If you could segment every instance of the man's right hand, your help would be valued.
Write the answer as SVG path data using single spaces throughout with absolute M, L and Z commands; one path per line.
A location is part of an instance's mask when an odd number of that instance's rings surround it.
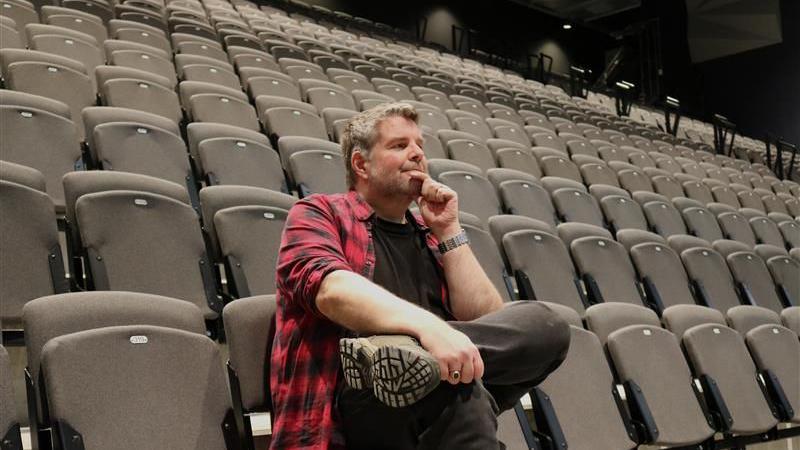
M 469 384 L 475 379 L 482 378 L 484 371 L 484 365 L 478 349 L 465 334 L 452 328 L 445 322 L 441 322 L 427 328 L 419 336 L 421 345 L 437 359 L 440 367 L 441 379 L 452 384 L 464 383 Z M 452 377 L 453 371 L 457 371 L 461 374 L 457 380 Z

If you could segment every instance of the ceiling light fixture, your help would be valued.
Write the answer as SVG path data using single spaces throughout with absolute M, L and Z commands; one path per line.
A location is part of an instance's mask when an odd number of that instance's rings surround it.
M 566 23 L 562 25 L 562 27 L 564 30 L 568 30 L 572 29 L 572 25 L 568 23 Z

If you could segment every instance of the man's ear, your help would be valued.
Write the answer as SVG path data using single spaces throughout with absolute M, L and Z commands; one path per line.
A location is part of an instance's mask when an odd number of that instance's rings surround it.
M 358 178 L 367 179 L 367 170 L 366 166 L 368 162 L 361 151 L 357 150 L 352 153 L 351 161 L 351 165 L 356 177 Z

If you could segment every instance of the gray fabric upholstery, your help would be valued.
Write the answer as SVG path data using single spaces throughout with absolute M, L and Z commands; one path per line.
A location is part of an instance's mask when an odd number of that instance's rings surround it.
M 652 191 L 653 187 L 650 180 L 642 171 L 629 169 L 620 171 L 617 174 L 619 180 L 620 186 L 630 192 L 643 191 Z
M 670 203 L 670 199 L 669 199 L 663 195 L 657 193 L 644 191 L 639 191 L 631 194 L 631 197 L 643 206 L 648 203 L 652 201 L 662 202 L 666 203 Z
M 513 295 L 509 290 L 505 283 L 503 276 L 506 266 L 497 243 L 492 237 L 483 227 L 483 223 L 478 217 L 464 213 L 460 214 L 462 227 L 464 228 L 470 241 L 470 246 L 476 258 L 487 275 L 502 298 L 509 300 L 514 300 Z M 464 220 L 465 216 L 469 216 L 477 222 L 470 220 Z
M 732 274 L 735 280 L 746 288 L 757 305 L 767 308 L 779 313 L 783 308 L 783 304 L 778 296 L 775 288 L 775 284 L 767 266 L 761 258 L 754 253 L 743 251 L 727 255 L 727 261 Z
M 154 446 L 176 449 L 219 449 L 225 447 L 221 424 L 232 406 L 217 345 L 205 336 L 176 329 L 142 325 L 134 325 L 90 330 L 56 337 L 45 345 L 42 354 L 42 364 L 52 420 L 68 422 L 80 435 L 87 448 L 141 449 Z
M 607 347 L 621 380 L 631 380 L 639 386 L 651 412 L 659 433 L 654 444 L 674 446 L 695 444 L 703 441 L 715 433 L 708 424 L 692 389 L 692 378 L 677 339 L 673 334 L 655 325 L 635 325 L 622 328 L 609 335 Z
M 565 156 L 546 156 L 540 159 L 539 163 L 543 173 L 546 176 L 564 178 L 578 182 L 582 182 L 582 178 L 579 170 L 577 166 Z
M 294 107 L 272 107 L 263 111 L 259 111 L 264 128 L 268 133 L 279 137 L 288 136 L 303 136 L 312 137 L 325 140 L 328 139 L 327 131 L 324 123 L 320 117 L 303 109 Z
M 787 220 L 779 223 L 779 228 L 784 239 L 788 246 L 794 248 L 800 248 L 800 225 L 792 220 Z
M 718 215 L 717 220 L 725 238 L 734 240 L 742 243 L 752 248 L 756 245 L 756 238 L 750 225 L 746 218 L 737 212 L 728 212 Z
M 205 334 L 205 327 L 202 314 L 194 305 L 184 301 L 155 295 L 130 292 L 91 292 L 71 293 L 42 297 L 25 304 L 23 311 L 27 357 L 27 366 L 35 383 L 40 382 L 39 373 L 42 348 L 51 338 L 80 331 L 111 326 L 142 324 L 161 326 L 185 330 L 194 333 Z
M 240 296 L 245 292 L 249 295 L 272 294 L 276 289 L 275 271 L 281 235 L 288 211 L 284 209 L 270 206 L 249 205 L 225 208 L 217 211 L 213 217 L 216 232 L 222 255 L 232 261 L 236 272 L 228 276 L 237 280 L 235 286 Z M 241 271 L 244 279 L 237 278 L 235 274 Z
M 12 370 L 8 351 L 0 344 L 0 436 L 5 436 L 11 427 L 18 424 L 17 413 L 15 406 L 15 398 L 11 370 Z
M 604 164 L 585 164 L 580 167 L 580 171 L 583 178 L 587 185 L 591 185 L 598 184 L 619 187 L 619 182 L 615 173 Z
M 285 169 L 288 169 L 288 162 L 294 153 L 305 150 L 323 150 L 334 153 L 341 152 L 341 146 L 328 140 L 302 136 L 285 136 L 278 139 L 278 150 Z
M 668 246 L 663 243 L 655 242 L 643 242 L 633 246 L 629 250 L 631 259 L 642 281 L 651 283 L 657 294 L 664 308 L 668 308 L 674 305 L 692 305 L 695 301 L 691 291 L 688 277 L 678 254 Z M 649 296 L 654 293 L 646 291 Z M 653 301 L 650 297 L 648 300 Z
M 506 181 L 523 181 L 535 184 L 539 184 L 538 178 L 526 172 L 518 170 L 506 168 L 490 168 L 485 173 L 487 178 L 498 191 L 501 184 Z
M 696 326 L 706 324 L 712 324 L 725 326 L 727 325 L 723 314 L 717 310 L 703 306 L 686 304 L 684 305 L 676 305 L 666 309 L 662 315 L 662 319 L 666 328 L 672 332 L 677 338 L 682 339 L 686 331 Z
M 147 50 L 126 50 L 122 49 L 112 51 L 108 60 L 109 64 L 133 68 L 154 73 L 168 79 L 174 88 L 177 83 L 177 77 L 173 63 L 168 59 L 158 53 L 156 47 L 146 46 Z
M 496 156 L 499 167 L 515 169 L 525 172 L 538 178 L 542 177 L 542 172 L 538 162 L 531 154 L 528 150 L 524 149 L 510 148 L 503 148 L 496 151 Z
M 231 368 L 235 370 L 240 383 L 242 406 L 247 411 L 269 409 L 271 403 L 269 388 L 269 366 L 272 343 L 275 331 L 275 316 L 276 304 L 274 295 L 263 295 L 239 299 L 228 304 L 223 310 L 223 318 L 229 350 Z
M 214 217 L 217 212 L 224 209 L 239 206 L 259 206 L 280 209 L 288 211 L 297 199 L 289 195 L 251 186 L 232 186 L 210 186 L 202 189 L 199 194 L 202 211 L 204 227 L 211 251 L 216 261 L 221 261 L 222 256 L 217 238 Z
M 207 258 L 197 215 L 191 206 L 161 195 L 136 191 L 107 191 L 82 195 L 76 202 L 76 214 L 82 240 L 89 253 L 89 262 L 97 289 L 136 291 L 168 296 L 192 302 L 202 310 L 207 319 L 217 318 L 217 313 L 209 307 L 208 301 L 214 293 L 206 291 L 202 271 L 210 271 L 210 263 Z
M 669 175 L 661 175 L 650 178 L 653 185 L 654 191 L 669 199 L 683 196 L 685 194 L 681 185 L 675 178 Z
M 5 81 L 5 88 L 20 91 L 51 98 L 64 103 L 69 106 L 72 120 L 76 123 L 78 138 L 83 139 L 83 126 L 80 113 L 82 109 L 95 103 L 95 93 L 90 79 L 83 64 L 67 57 L 32 50 L 10 49 L 4 49 L 0 58 Z M 63 89 L 62 86 L 70 86 L 70 89 Z
M 636 245 L 644 243 L 652 243 L 666 245 L 666 240 L 661 236 L 652 232 L 635 229 L 625 229 L 617 232 L 616 237 L 617 241 L 624 245 L 629 252 Z
M 95 126 L 93 132 L 94 152 L 103 169 L 143 174 L 163 179 L 186 186 L 192 175 L 185 145 L 180 136 L 163 129 L 135 122 L 113 122 Z
M 608 196 L 619 196 L 631 199 L 630 194 L 624 189 L 609 185 L 601 184 L 594 184 L 589 187 L 589 191 L 597 200 L 599 202 L 604 198 Z
M 71 120 L 71 115 L 69 106 L 63 102 L 50 98 L 25 92 L 3 89 L 0 92 L 0 105 L 13 105 L 41 110 L 49 112 L 70 120 Z
M 545 221 L 539 220 L 524 216 L 508 214 L 491 216 L 488 222 L 488 228 L 498 247 L 503 249 L 503 237 L 510 232 L 520 230 L 533 230 L 546 232 L 557 236 L 555 228 Z
M 735 253 L 742 252 L 749 252 L 752 250 L 745 244 L 737 241 L 729 240 L 718 240 L 713 242 L 712 247 L 715 250 L 726 259 Z
M 574 260 L 579 272 L 587 283 L 586 276 L 591 276 L 595 282 L 603 301 L 608 302 L 623 302 L 635 304 L 641 304 L 642 298 L 636 282 L 636 274 L 624 246 L 608 238 L 589 236 L 573 240 L 569 245 Z
M 438 180 L 452 189 L 458 194 L 459 202 L 459 208 L 464 211 L 477 216 L 483 220 L 485 225 L 491 216 L 502 213 L 501 205 L 494 189 L 489 181 L 481 175 L 460 171 L 449 171 L 438 174 Z
M 211 94 L 216 94 L 221 97 L 228 97 L 232 99 L 237 99 L 247 103 L 248 99 L 246 94 L 240 90 L 233 89 L 219 85 L 197 81 L 182 81 L 179 86 L 179 93 L 182 105 L 186 108 L 190 106 L 190 99 L 196 95 Z M 187 113 L 192 117 L 192 111 L 188 109 Z
M 239 126 L 255 131 L 260 129 L 255 109 L 246 101 L 240 100 L 229 96 L 210 93 L 194 94 L 188 102 L 187 112 L 191 112 L 191 116 L 194 121 L 203 122 L 213 122 Z
M 80 196 L 89 193 L 114 190 L 129 190 L 151 192 L 166 196 L 185 203 L 189 204 L 188 192 L 185 187 L 165 180 L 144 175 L 124 172 L 100 171 L 79 171 L 69 173 L 64 176 L 63 182 L 67 206 L 66 211 L 66 217 L 74 244 L 80 244 L 80 240 L 75 213 L 75 203 Z
M 181 136 L 180 128 L 178 124 L 164 117 L 144 111 L 140 111 L 132 109 L 119 107 L 90 107 L 83 110 L 82 115 L 85 126 L 87 142 L 90 148 L 94 147 L 94 143 L 92 130 L 96 127 L 105 123 L 120 122 L 134 122 L 162 129 L 168 131 L 177 136 Z
M 18 184 L 3 180 L 0 183 L 0 265 L 0 282 L 2 302 L 0 306 L 0 321 L 5 329 L 20 329 L 22 308 L 25 303 L 38 297 L 66 290 L 62 262 L 60 253 L 55 211 L 51 199 L 43 192 Z M 61 270 L 51 271 L 51 262 Z
M 546 222 L 554 228 L 556 224 L 556 212 L 549 195 L 539 184 L 521 180 L 509 180 L 501 183 L 499 187 L 499 193 L 503 203 L 509 213 L 528 217 Z
M 643 204 L 643 211 L 648 222 L 654 231 L 666 238 L 675 235 L 681 235 L 687 233 L 686 227 L 680 214 L 669 202 L 651 201 Z
M 477 166 L 484 172 L 489 169 L 497 167 L 493 156 L 487 146 L 478 140 L 472 138 L 470 139 L 456 139 L 450 140 L 446 143 L 445 147 L 449 155 L 450 159 L 464 162 Z
M 797 375 L 800 371 L 800 342 L 792 331 L 780 325 L 764 324 L 752 329 L 746 333 L 745 340 L 755 363 L 760 371 L 770 370 L 780 382 L 786 396 L 794 412 L 790 422 L 800 423 L 800 383 L 797 383 Z
M 714 201 L 714 198 L 710 190 L 706 185 L 699 181 L 683 182 L 683 188 L 687 196 L 691 199 L 698 201 L 704 205 Z
M 303 187 L 311 193 L 343 193 L 348 191 L 345 179 L 345 165 L 341 151 L 332 152 L 321 150 L 305 150 L 292 154 L 289 160 L 289 173 L 298 187 Z
M 64 210 L 64 194 L 60 179 L 66 173 L 75 170 L 75 166 L 81 159 L 81 151 L 74 123 L 61 115 L 25 106 L 16 106 L 12 104 L 1 104 L 0 109 L 0 127 L 3 131 L 3 144 L 0 150 L 0 159 L 36 169 L 45 176 L 46 190 L 60 212 Z M 48 133 L 41 133 L 46 129 Z
M 671 236 L 667 239 L 668 245 L 680 255 L 684 251 L 693 248 L 698 248 L 696 247 L 711 249 L 712 247 L 711 243 L 703 239 L 697 237 L 686 235 L 678 235 L 674 236 Z
M 446 172 L 453 171 L 466 172 L 482 176 L 483 172 L 479 167 L 465 162 L 446 159 L 432 159 L 428 161 L 428 171 L 431 177 L 438 180 L 440 175 Z
M 552 193 L 552 200 L 559 214 L 565 222 L 579 222 L 594 225 L 600 227 L 604 226 L 604 221 L 602 213 L 594 197 L 584 191 L 567 188 L 561 188 Z
M 105 105 L 110 106 L 128 108 L 147 112 L 164 117 L 178 124 L 183 120 L 183 114 L 178 96 L 169 86 L 147 80 L 130 78 L 116 78 L 104 82 L 99 88 Z
M 112 66 L 105 65 L 99 66 L 95 69 L 95 75 L 97 79 L 98 86 L 102 87 L 107 81 L 115 79 L 134 79 L 159 84 L 167 88 L 172 89 L 171 83 L 168 79 L 157 74 L 133 68 L 118 66 Z
M 627 197 L 619 196 L 608 196 L 600 200 L 601 207 L 607 220 L 613 229 L 617 231 L 627 229 L 648 230 L 648 223 L 638 203 Z
M 793 306 L 785 308 L 781 313 L 781 318 L 783 325 L 787 328 L 791 330 L 796 334 L 800 335 L 800 306 Z
M 557 226 L 558 235 L 568 248 L 571 246 L 572 242 L 580 238 L 587 237 L 599 237 L 608 239 L 612 239 L 611 233 L 607 230 L 601 227 L 583 223 L 564 223 Z
M 502 239 L 503 247 L 508 258 L 510 268 L 514 271 L 520 271 L 528 277 L 536 299 L 566 305 L 583 315 L 584 307 L 580 294 L 575 285 L 576 276 L 573 265 L 566 248 L 559 238 L 549 233 L 535 230 L 517 230 L 505 234 Z
M 754 217 L 749 220 L 751 226 L 757 239 L 760 244 L 767 244 L 782 247 L 785 245 L 783 237 L 777 225 L 771 220 L 765 217 Z
M 655 312 L 647 308 L 638 305 L 612 302 L 614 303 L 604 303 L 593 305 L 586 310 L 585 320 L 588 329 L 594 333 L 600 340 L 605 345 L 609 335 L 613 332 L 632 325 L 646 325 L 654 327 L 659 327 L 660 323 L 659 319 Z
M 728 309 L 741 304 L 734 286 L 734 281 L 723 257 L 712 249 L 695 247 L 683 251 L 680 255 L 690 279 L 701 287 L 709 306 L 717 309 L 725 313 Z
M 43 174 L 39 171 L 31 167 L 0 160 L 0 180 L 6 181 L 22 185 L 42 192 L 46 192 L 46 182 Z
M 724 237 L 716 218 L 710 211 L 702 207 L 691 207 L 683 210 L 682 214 L 685 222 L 690 233 L 696 236 L 711 242 L 721 239 Z
M 588 189 L 579 181 L 558 177 L 545 177 L 540 180 L 543 186 L 546 190 L 552 194 L 557 190 L 563 188 L 569 188 L 582 191 L 584 192 L 588 192 Z
M 751 330 L 761 325 L 769 324 L 773 324 L 777 325 L 781 324 L 780 316 L 775 312 L 769 309 L 757 306 L 741 305 L 728 310 L 726 314 L 729 325 L 734 329 L 744 336 Z
M 572 325 L 570 329 L 570 347 L 564 362 L 539 385 L 539 389 L 549 396 L 570 449 L 631 449 L 637 445 L 629 437 L 611 393 L 615 383 L 600 341 L 593 333 L 584 330 L 578 326 Z M 589 416 L 593 420 L 582 420 Z M 584 382 L 591 378 L 591 383 Z
M 749 354 L 743 338 L 735 331 L 722 324 L 715 323 L 696 326 L 688 330 L 683 338 L 684 347 L 697 375 L 706 375 L 713 379 L 724 400 L 732 418 L 731 431 L 738 434 L 752 434 L 764 432 L 776 425 L 778 421 L 773 415 L 756 378 L 752 376 L 757 370 Z
M 190 153 L 194 159 L 197 169 L 202 171 L 203 167 L 200 165 L 198 148 L 200 142 L 206 139 L 227 137 L 225 138 L 239 138 L 258 143 L 266 146 L 270 146 L 268 138 L 261 133 L 237 126 L 211 122 L 195 122 L 187 125 L 186 130 L 187 139 Z
M 205 173 L 215 184 L 229 184 L 253 186 L 279 191 L 288 191 L 278 153 L 268 146 L 258 142 L 235 137 L 207 138 L 198 144 L 199 157 Z

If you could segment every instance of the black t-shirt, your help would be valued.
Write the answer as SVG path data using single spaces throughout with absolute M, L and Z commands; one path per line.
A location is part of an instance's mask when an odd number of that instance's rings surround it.
M 442 274 L 437 262 L 426 244 L 424 232 L 418 229 L 410 220 L 403 224 L 387 221 L 376 217 L 373 229 L 373 238 L 376 260 L 373 281 L 399 297 L 415 304 L 445 320 L 451 319 L 442 302 Z

